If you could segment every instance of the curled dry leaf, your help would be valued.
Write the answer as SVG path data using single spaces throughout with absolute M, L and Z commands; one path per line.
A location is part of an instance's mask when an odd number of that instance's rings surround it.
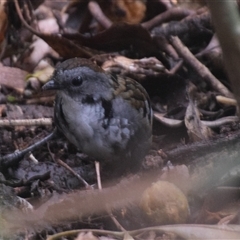
M 127 58 L 123 56 L 117 56 L 108 60 L 103 63 L 102 67 L 105 71 L 112 72 L 121 72 L 122 75 L 133 76 L 134 74 L 136 80 L 138 79 L 145 78 L 148 76 L 155 76 L 162 73 L 166 72 L 166 70 L 162 63 L 157 59 L 154 57 L 139 59 L 133 59 Z

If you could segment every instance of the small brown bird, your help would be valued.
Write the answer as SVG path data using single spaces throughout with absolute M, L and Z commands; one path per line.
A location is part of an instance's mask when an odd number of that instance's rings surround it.
M 151 145 L 152 127 L 152 112 L 149 97 L 144 88 L 135 80 L 117 75 L 113 76 L 109 74 L 89 60 L 78 58 L 74 58 L 65 61 L 57 66 L 50 81 L 43 86 L 43 90 L 57 89 L 54 114 L 55 122 L 58 129 L 65 135 L 67 139 L 83 152 L 99 161 L 111 166 L 111 170 L 117 173 L 123 173 L 128 170 L 134 171 L 139 168 L 143 159 L 147 153 Z

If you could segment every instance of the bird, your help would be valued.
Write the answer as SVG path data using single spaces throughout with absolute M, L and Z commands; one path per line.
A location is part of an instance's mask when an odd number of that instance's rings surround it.
M 152 137 L 152 112 L 150 100 L 148 94 L 141 84 L 134 80 L 128 77 L 106 72 L 100 67 L 88 59 L 80 58 L 72 58 L 57 64 L 53 73 L 48 82 L 41 88 L 44 90 L 57 90 L 55 99 L 54 112 L 54 121 L 57 128 L 64 136 L 82 152 L 102 163 L 109 171 L 120 174 L 137 171 L 141 166 L 143 160 L 151 147 Z

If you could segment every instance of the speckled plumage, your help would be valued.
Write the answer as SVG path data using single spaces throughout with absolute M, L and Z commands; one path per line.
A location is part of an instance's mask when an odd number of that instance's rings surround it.
M 106 161 L 118 171 L 137 168 L 146 154 L 150 147 L 151 141 L 152 119 L 152 112 L 148 95 L 143 87 L 135 81 L 129 78 L 118 76 L 112 76 L 106 73 L 99 67 L 89 60 L 78 58 L 67 60 L 57 66 L 51 80 L 44 85 L 43 89 L 58 89 L 55 104 L 55 122 L 58 128 L 67 138 L 72 143 L 83 152 L 99 161 Z

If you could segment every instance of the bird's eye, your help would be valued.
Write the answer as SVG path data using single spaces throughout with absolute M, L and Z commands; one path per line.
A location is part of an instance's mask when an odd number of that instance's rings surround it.
M 72 79 L 72 85 L 75 86 L 80 86 L 82 83 L 82 78 L 79 76 Z

